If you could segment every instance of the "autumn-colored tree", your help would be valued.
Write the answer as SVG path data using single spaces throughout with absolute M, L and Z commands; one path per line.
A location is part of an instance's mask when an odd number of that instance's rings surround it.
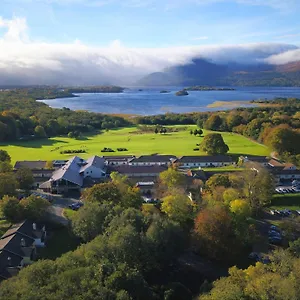
M 221 206 L 214 206 L 202 210 L 196 218 L 195 223 L 194 235 L 196 243 L 200 252 L 204 253 L 210 257 L 216 259 L 226 259 L 236 251 L 239 249 L 239 245 L 236 241 L 232 221 L 230 214 L 227 209 Z M 235 245 L 234 250 L 232 245 Z
M 184 174 L 180 173 L 177 169 L 173 168 L 167 168 L 169 169 L 165 171 L 160 173 L 159 178 L 160 186 L 163 190 L 163 188 L 168 189 L 172 189 L 176 188 L 177 189 L 183 187 L 185 184 L 185 178 Z
M 238 190 L 233 188 L 227 188 L 223 193 L 223 199 L 225 204 L 228 205 L 229 205 L 231 201 L 238 199 L 240 196 L 240 194 Z
M 215 174 L 209 178 L 206 182 L 205 186 L 209 188 L 208 189 L 212 190 L 217 187 L 220 186 L 222 186 L 226 188 L 230 187 L 230 183 L 229 176 L 226 174 Z

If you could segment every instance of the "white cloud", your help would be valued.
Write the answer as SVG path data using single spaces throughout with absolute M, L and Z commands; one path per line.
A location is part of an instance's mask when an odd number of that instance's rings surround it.
M 266 59 L 266 62 L 273 64 L 279 65 L 297 61 L 300 61 L 300 49 L 296 49 L 294 50 L 286 51 L 286 52 L 270 56 L 270 57 Z
M 274 44 L 264 43 L 260 44 L 230 45 L 218 46 L 214 45 L 159 48 L 128 48 L 123 45 L 120 40 L 114 40 L 106 47 L 98 47 L 88 46 L 77 40 L 70 44 L 52 43 L 43 43 L 30 40 L 27 34 L 27 27 L 26 20 L 21 18 L 15 18 L 8 20 L 0 18 L 0 27 L 6 28 L 6 32 L 0 40 L 0 83 L 5 84 L 98 84 L 106 83 L 125 84 L 130 83 L 142 76 L 152 72 L 159 71 L 166 67 L 189 62 L 194 58 L 201 57 L 220 63 L 225 63 L 231 61 L 247 63 L 255 63 L 265 61 L 271 62 L 276 64 L 300 59 L 299 50 L 295 46 L 283 44 Z
M 206 36 L 201 36 L 197 37 L 193 37 L 191 40 L 197 41 L 202 40 L 206 40 L 209 38 Z

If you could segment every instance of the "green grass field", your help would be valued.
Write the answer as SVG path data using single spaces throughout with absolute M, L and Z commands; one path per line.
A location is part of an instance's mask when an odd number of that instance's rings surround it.
M 0 149 L 6 150 L 11 155 L 13 163 L 17 160 L 42 160 L 67 159 L 74 155 L 59 154 L 63 150 L 71 150 L 85 148 L 88 152 L 78 155 L 84 158 L 94 155 L 105 155 L 100 150 L 105 147 L 115 149 L 121 147 L 128 149 L 128 152 L 122 152 L 106 153 L 106 155 L 115 155 L 133 154 L 137 155 L 158 153 L 161 154 L 171 154 L 179 156 L 184 155 L 205 155 L 205 153 L 198 151 L 193 151 L 197 143 L 201 143 L 203 138 L 194 136 L 189 133 L 190 129 L 196 128 L 196 126 L 187 126 L 187 130 L 170 133 L 164 135 L 152 133 L 143 133 L 137 130 L 135 127 L 112 130 L 96 135 L 87 136 L 80 140 L 71 139 L 67 137 L 54 137 L 49 139 L 30 141 L 21 141 L 8 144 L 0 144 Z M 242 136 L 231 133 L 222 133 L 223 138 L 230 148 L 229 154 L 262 155 L 269 155 L 270 151 L 267 147 L 252 141 Z M 204 131 L 204 135 L 208 133 L 208 131 Z
M 272 201 L 271 209 L 276 209 L 280 210 L 285 209 L 296 210 L 300 210 L 300 193 L 296 193 L 296 194 L 274 195 Z

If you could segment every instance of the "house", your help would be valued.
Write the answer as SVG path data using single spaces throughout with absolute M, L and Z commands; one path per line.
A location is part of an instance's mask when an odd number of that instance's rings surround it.
M 15 172 L 20 169 L 23 168 L 29 168 L 32 172 L 34 179 L 34 183 L 33 188 L 38 188 L 40 184 L 44 182 L 51 177 L 53 170 L 47 168 L 47 161 L 42 161 L 38 160 L 40 161 L 17 161 L 14 166 L 14 170 Z
M 264 166 L 267 166 L 270 160 L 270 158 L 265 156 L 240 156 L 239 159 L 240 164 L 252 162 L 253 163 L 258 163 Z
M 216 155 L 214 156 L 183 156 L 179 158 L 174 162 L 180 166 L 180 167 L 185 168 L 209 167 L 220 167 L 235 164 L 230 156 L 222 155 Z
M 206 172 L 205 172 L 202 170 L 188 170 L 186 173 L 187 176 L 193 178 L 193 179 L 197 179 L 201 180 L 205 182 L 207 179 Z
M 74 191 L 79 192 L 84 185 L 84 180 L 90 178 L 95 179 L 106 178 L 106 167 L 104 159 L 98 156 L 94 156 L 86 160 L 76 156 L 73 156 L 65 165 L 53 172 L 51 178 L 47 181 L 40 185 L 41 189 L 47 192 L 56 193 L 60 193 L 65 194 Z
M 134 166 L 168 166 L 174 161 L 177 159 L 176 156 L 170 155 L 145 155 L 135 158 L 128 162 L 129 165 Z
M 12 225 L 1 238 L 1 239 L 5 238 L 14 234 L 18 234 L 23 236 L 24 237 L 29 237 L 33 239 L 34 240 L 33 244 L 37 247 L 45 247 L 45 243 L 47 234 L 45 226 L 42 226 L 28 220 L 25 220 L 25 221 Z
M 138 182 L 137 182 L 135 186 L 139 188 L 142 194 L 149 195 L 153 194 L 153 193 L 155 190 L 155 182 L 153 181 L 140 181 Z
M 127 163 L 136 157 L 132 155 L 125 155 L 123 156 L 102 156 L 102 157 L 107 165 L 124 165 L 129 164 Z
M 296 166 L 290 163 L 285 163 L 275 159 L 271 159 L 268 164 L 267 168 L 274 177 L 276 182 L 276 184 L 281 184 L 285 182 L 290 182 L 294 180 L 299 180 L 300 178 L 300 170 L 298 170 Z
M 158 177 L 160 173 L 168 169 L 167 168 L 166 166 L 153 165 L 151 166 L 138 166 L 126 165 L 122 165 L 120 166 L 114 166 L 110 167 L 109 171 L 112 172 L 117 172 L 130 178 L 138 177 L 141 178 L 150 178 L 154 177 L 154 178 Z
M 23 267 L 32 264 L 36 257 L 36 248 L 40 246 L 42 248 L 45 244 L 46 233 L 45 226 L 40 227 L 40 226 L 27 220 L 11 226 L 7 231 L 0 239 L 0 280 L 6 279 L 17 274 Z

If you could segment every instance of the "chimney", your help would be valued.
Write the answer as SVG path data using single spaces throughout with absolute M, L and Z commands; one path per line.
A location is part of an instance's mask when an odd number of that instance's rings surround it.
M 33 222 L 32 227 L 34 231 L 38 229 L 37 228 L 36 223 L 34 223 Z
M 26 243 L 24 238 L 21 238 L 21 239 L 20 243 L 21 247 L 26 247 Z

